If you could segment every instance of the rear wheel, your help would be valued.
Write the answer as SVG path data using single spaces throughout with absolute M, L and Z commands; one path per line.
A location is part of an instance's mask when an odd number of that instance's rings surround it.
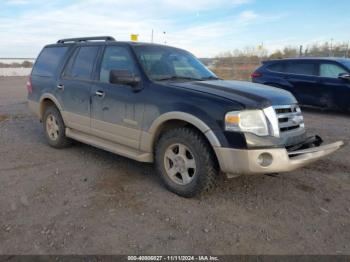
M 44 113 L 43 120 L 43 126 L 45 134 L 45 135 L 50 146 L 57 148 L 63 148 L 68 146 L 71 144 L 71 140 L 65 136 L 65 126 L 61 115 L 58 109 L 54 106 L 51 106 L 47 107 Z
M 156 151 L 156 163 L 157 169 L 162 181 L 169 190 L 183 197 L 193 197 L 214 187 L 218 172 L 216 161 L 210 146 L 201 134 L 195 130 L 190 128 L 178 128 L 165 132 L 160 138 L 157 144 Z

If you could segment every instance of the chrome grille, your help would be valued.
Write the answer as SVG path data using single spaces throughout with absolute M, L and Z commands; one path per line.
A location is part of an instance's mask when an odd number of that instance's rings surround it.
M 280 134 L 283 134 L 289 132 L 295 131 L 299 131 L 304 129 L 304 120 L 299 106 L 297 105 L 284 105 L 282 106 L 275 106 L 273 107 L 275 111 L 278 121 L 279 128 Z

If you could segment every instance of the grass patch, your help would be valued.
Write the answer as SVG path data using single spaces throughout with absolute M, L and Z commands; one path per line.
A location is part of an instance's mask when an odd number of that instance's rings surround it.
M 8 116 L 6 115 L 1 115 L 0 113 L 0 122 L 4 121 L 8 119 Z

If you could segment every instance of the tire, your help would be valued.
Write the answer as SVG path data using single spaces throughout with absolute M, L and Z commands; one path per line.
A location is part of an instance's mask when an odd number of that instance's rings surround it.
M 58 109 L 54 106 L 50 106 L 48 107 L 47 107 L 44 113 L 43 120 L 43 127 L 46 138 L 49 145 L 55 148 L 63 148 L 68 146 L 71 144 L 71 140 L 65 136 L 65 125 L 63 121 L 62 117 Z
M 202 134 L 191 128 L 177 128 L 165 132 L 160 138 L 156 146 L 155 159 L 157 171 L 163 183 L 167 189 L 183 197 L 190 198 L 198 195 L 202 193 L 207 192 L 214 187 L 218 174 L 217 162 L 210 146 L 203 136 Z

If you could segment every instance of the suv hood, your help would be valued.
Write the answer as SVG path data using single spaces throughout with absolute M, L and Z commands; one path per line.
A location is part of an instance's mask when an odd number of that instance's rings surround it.
M 208 81 L 200 81 L 176 83 L 171 83 L 171 85 L 184 88 L 211 94 L 232 100 L 243 105 L 247 108 L 255 109 L 258 108 L 264 108 L 275 105 L 288 105 L 297 103 L 297 102 L 293 95 L 289 92 L 285 90 L 260 84 L 250 83 L 252 82 L 236 81 L 214 80 Z

